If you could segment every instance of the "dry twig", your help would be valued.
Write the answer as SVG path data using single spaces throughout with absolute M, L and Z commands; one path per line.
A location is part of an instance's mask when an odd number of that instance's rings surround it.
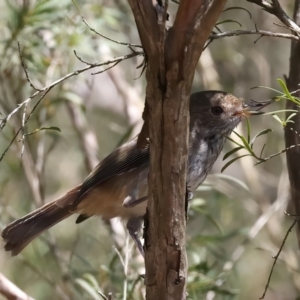
M 273 264 L 271 268 L 265 289 L 262 296 L 261 295 L 260 299 L 264 299 L 265 296 L 268 289 L 273 272 L 278 259 L 280 254 L 281 253 L 286 242 L 287 238 L 289 234 L 293 228 L 297 223 L 299 220 L 299 216 L 297 216 L 294 220 L 293 222 L 287 231 L 285 236 L 283 240 L 279 249 L 279 250 L 275 256 L 273 256 L 274 260 Z M 285 212 L 286 215 L 291 216 L 293 215 L 291 215 Z
M 0 294 L 1 294 L 7 298 L 9 300 L 33 300 L 35 299 L 29 296 L 23 291 L 19 288 L 1 273 L 0 274 Z

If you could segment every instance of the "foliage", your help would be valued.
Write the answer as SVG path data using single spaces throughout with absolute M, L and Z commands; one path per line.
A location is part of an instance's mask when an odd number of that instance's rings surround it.
M 194 90 L 207 89 L 223 89 L 248 99 L 273 99 L 271 115 L 280 123 L 272 123 L 268 117 L 262 116 L 246 125 L 246 136 L 237 130 L 229 139 L 223 154 L 224 159 L 231 158 L 222 170 L 231 165 L 226 175 L 212 175 L 199 189 L 189 207 L 188 220 L 188 246 L 189 269 L 188 287 L 189 299 L 241 299 L 258 298 L 262 294 L 272 262 L 271 257 L 278 249 L 290 222 L 289 218 L 283 218 L 288 193 L 287 174 L 281 170 L 285 164 L 282 156 L 277 156 L 283 148 L 282 129 L 291 118 L 283 119 L 276 111 L 282 111 L 282 100 L 300 102 L 287 88 L 282 80 L 275 81 L 287 67 L 287 58 L 281 53 L 287 53 L 288 45 L 280 41 L 263 39 L 253 46 L 253 37 L 244 36 L 230 40 L 218 40 L 211 43 L 205 52 L 195 76 Z M 28 123 L 24 125 L 22 120 L 31 113 L 39 99 L 33 99 L 16 113 L 0 132 L 0 154 L 4 153 L 14 136 L 15 140 L 0 163 L 0 189 L 0 228 L 45 202 L 66 191 L 82 180 L 91 169 L 86 157 L 92 157 L 84 148 L 89 137 L 88 147 L 97 159 L 102 158 L 122 141 L 138 132 L 138 121 L 142 115 L 144 79 L 135 80 L 141 72 L 135 69 L 143 61 L 134 59 L 118 65 L 114 71 L 95 76 L 83 74 L 62 83 L 50 91 L 35 109 Z M 40 0 L 12 1 L 0 2 L 1 61 L 0 70 L 0 111 L 3 119 L 35 91 L 26 80 L 18 49 L 18 40 L 29 75 L 35 87 L 40 88 L 77 69 L 82 63 L 73 55 L 73 50 L 89 61 L 96 62 L 123 55 L 126 47 L 101 38 L 92 32 L 81 20 L 80 12 L 91 26 L 104 34 L 120 40 L 138 44 L 137 31 L 128 7 L 121 1 L 77 1 L 80 10 L 69 0 Z M 26 292 L 37 299 L 102 299 L 112 293 L 113 299 L 144 299 L 143 260 L 129 241 L 120 222 L 109 223 L 93 218 L 77 226 L 73 217 L 51 229 L 30 245 L 17 257 L 11 258 L 0 249 L 1 271 Z M 296 297 L 300 290 L 296 242 L 290 238 L 275 272 L 269 299 Z M 234 10 L 224 11 L 218 26 L 229 30 L 239 24 L 250 27 L 264 19 L 260 8 L 246 7 L 253 17 L 248 19 Z M 252 86 L 275 86 L 279 83 L 281 91 L 265 89 L 248 90 Z M 219 160 L 212 172 L 219 172 L 223 165 Z M 230 1 L 230 6 L 240 5 L 240 1 Z M 174 10 L 174 3 L 170 3 L 170 11 Z M 253 168 L 253 164 L 267 161 Z M 242 150 L 246 152 L 235 157 Z M 232 25 L 228 20 L 236 20 Z

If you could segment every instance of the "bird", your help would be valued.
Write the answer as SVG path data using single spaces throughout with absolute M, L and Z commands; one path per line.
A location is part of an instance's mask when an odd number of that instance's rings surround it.
M 11 252 L 12 257 L 19 254 L 30 242 L 46 230 L 74 214 L 79 214 L 76 223 L 80 223 L 93 215 L 100 216 L 105 220 L 118 217 L 127 222 L 126 226 L 129 233 L 135 242 L 140 252 L 144 255 L 144 249 L 139 237 L 139 233 L 147 207 L 148 193 L 149 153 L 151 141 L 142 148 L 137 146 L 138 135 L 134 138 L 113 151 L 97 165 L 84 181 L 59 198 L 48 203 L 19 219 L 12 222 L 3 230 L 1 235 L 5 243 L 4 249 Z M 187 173 L 187 186 L 190 199 L 199 185 L 203 182 L 219 155 L 228 136 L 243 119 L 253 115 L 261 114 L 261 112 L 253 111 L 240 99 L 227 92 L 210 90 L 193 93 L 190 97 L 189 109 L 190 113 L 189 138 Z

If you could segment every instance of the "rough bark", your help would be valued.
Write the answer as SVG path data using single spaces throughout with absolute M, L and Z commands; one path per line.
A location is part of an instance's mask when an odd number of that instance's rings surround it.
M 291 201 L 294 208 L 294 213 L 300 215 L 300 147 L 296 147 L 286 152 L 288 170 L 290 182 L 291 192 Z M 291 91 L 299 90 L 300 76 L 300 42 L 292 41 L 291 48 L 289 76 L 288 75 L 287 83 L 288 89 Z M 286 147 L 300 143 L 300 137 L 294 131 L 300 132 L 300 117 L 299 112 L 293 119 L 294 123 L 288 123 L 288 124 L 285 130 L 285 135 Z M 296 0 L 294 10 L 294 21 L 300 26 L 300 0 Z M 296 104 L 292 103 L 291 101 L 287 101 L 286 108 L 289 109 L 299 110 Z M 297 232 L 299 248 L 300 246 L 300 222 L 298 222 L 298 228 Z M 300 97 L 300 93 L 299 91 L 292 95 Z M 291 128 L 295 129 L 292 132 Z M 287 112 L 287 117 L 289 114 Z
M 225 4 L 226 0 L 205 1 L 195 0 L 181 0 L 178 9 L 173 26 L 168 31 L 165 29 L 167 0 L 164 8 L 154 1 L 146 0 L 142 1 L 134 0 L 128 0 L 133 12 L 147 60 L 146 76 L 147 80 L 146 97 L 146 108 L 143 115 L 145 123 L 143 137 L 149 136 L 150 152 L 149 197 L 147 219 L 147 225 L 145 231 L 146 296 L 147 300 L 158 299 L 186 299 L 185 287 L 187 275 L 187 265 L 185 247 L 186 208 L 186 173 L 188 144 L 189 114 L 188 110 L 190 92 L 196 66 L 205 43 Z

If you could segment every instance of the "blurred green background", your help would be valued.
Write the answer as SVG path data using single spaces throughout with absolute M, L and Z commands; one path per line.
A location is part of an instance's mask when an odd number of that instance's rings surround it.
M 24 133 L 29 133 L 39 128 L 50 126 L 59 127 L 61 131 L 45 130 L 26 136 L 22 158 L 22 133 L 18 136 L 0 163 L 0 230 L 13 220 L 20 217 L 46 202 L 54 199 L 82 181 L 96 164 L 122 142 L 138 133 L 141 126 L 145 85 L 144 74 L 140 78 L 142 56 L 121 63 L 104 73 L 97 75 L 90 74 L 100 69 L 89 71 L 65 81 L 50 91 L 38 106 L 25 128 Z M 273 260 L 292 221 L 283 212 L 288 209 L 289 185 L 284 154 L 254 167 L 255 160 L 247 157 L 237 161 L 221 174 L 223 155 L 233 147 L 228 141 L 223 152 L 206 181 L 200 188 L 190 205 L 187 233 L 187 246 L 189 265 L 188 289 L 189 299 L 242 299 L 258 299 L 263 293 Z M 82 22 L 80 12 L 92 27 L 115 40 L 139 44 L 139 38 L 129 6 L 122 0 L 109 1 L 101 0 L 77 1 L 80 11 L 71 0 L 8 0 L 0 2 L 0 111 L 3 118 L 34 92 L 27 82 L 20 60 L 17 41 L 19 41 L 29 74 L 36 87 L 42 87 L 85 65 L 74 56 L 73 49 L 82 59 L 94 63 L 131 53 L 129 48 L 104 39 L 94 33 Z M 57 225 L 32 243 L 19 256 L 11 258 L 0 241 L 0 271 L 29 295 L 37 299 L 103 299 L 97 291 L 101 290 L 106 295 L 111 292 L 114 299 L 144 299 L 145 289 L 140 275 L 144 273 L 143 260 L 124 230 L 123 224 L 118 220 L 106 223 L 96 216 L 76 226 L 74 216 Z M 290 41 L 265 37 L 256 42 L 258 36 L 251 35 L 215 40 L 204 52 L 198 65 L 192 90 L 221 89 L 245 99 L 265 100 L 277 94 L 267 89 L 250 89 L 256 86 L 279 88 L 276 80 L 288 73 Z M 294 230 L 290 235 L 278 261 L 265 300 L 285 300 L 300 299 L 299 252 Z M 238 5 L 250 10 L 252 18 L 243 10 L 232 10 L 222 13 L 220 20 L 235 20 L 242 24 L 242 29 L 263 29 L 283 32 L 282 28 L 275 25 L 278 20 L 247 1 L 228 1 L 227 7 Z M 274 131 L 256 141 L 257 152 L 266 142 L 265 157 L 284 149 L 283 128 L 272 116 L 261 116 L 250 119 L 252 134 L 269 127 Z M 0 134 L 0 155 L 4 152 L 22 123 L 24 109 L 19 109 Z M 238 23 L 225 23 L 219 26 L 224 32 L 241 28 Z M 293 1 L 280 1 L 288 14 L 292 15 Z M 171 1 L 169 10 L 171 23 L 177 6 Z M 28 114 L 37 102 L 38 97 L 30 102 L 24 114 Z M 267 110 L 284 109 L 284 103 L 275 103 Z M 246 124 L 241 124 L 237 131 L 244 134 Z

